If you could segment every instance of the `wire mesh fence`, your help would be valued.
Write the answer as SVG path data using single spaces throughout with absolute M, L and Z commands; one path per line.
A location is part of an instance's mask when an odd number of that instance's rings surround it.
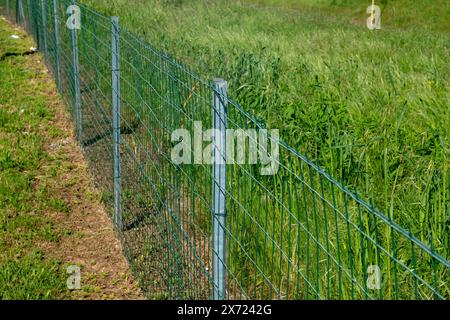
M 240 105 L 226 96 L 226 82 L 204 80 L 181 63 L 119 26 L 115 18 L 107 17 L 86 6 L 67 0 L 0 0 L 2 14 L 22 25 L 35 39 L 70 111 L 75 124 L 77 135 L 116 230 L 122 241 L 124 252 L 144 293 L 152 299 L 449 299 L 450 264 L 447 253 L 419 240 L 409 231 L 393 221 L 390 213 L 384 214 L 343 186 L 320 167 L 269 131 Z M 203 142 L 198 146 L 183 135 L 173 136 L 181 128 Z M 177 143 L 184 147 L 183 162 L 173 161 Z M 253 154 L 242 153 L 244 147 L 259 149 Z M 204 128 L 215 129 L 205 140 Z M 274 175 L 265 172 L 276 169 Z

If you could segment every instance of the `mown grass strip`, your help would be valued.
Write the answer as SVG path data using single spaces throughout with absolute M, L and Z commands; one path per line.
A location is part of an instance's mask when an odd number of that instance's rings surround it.
M 0 81 L 0 299 L 49 299 L 64 298 L 68 292 L 65 288 L 66 276 L 60 261 L 46 256 L 39 248 L 39 244 L 47 242 L 58 242 L 64 231 L 53 223 L 44 213 L 48 210 L 61 211 L 61 201 L 52 196 L 45 182 L 37 178 L 50 171 L 56 176 L 58 168 L 57 164 L 49 165 L 49 157 L 43 147 L 47 135 L 59 135 L 51 125 L 53 116 L 48 107 L 49 101 L 42 78 L 47 76 L 37 65 L 41 56 L 29 49 L 35 45 L 22 31 L 14 28 L 0 16 Z M 19 39 L 12 38 L 11 35 L 19 35 Z

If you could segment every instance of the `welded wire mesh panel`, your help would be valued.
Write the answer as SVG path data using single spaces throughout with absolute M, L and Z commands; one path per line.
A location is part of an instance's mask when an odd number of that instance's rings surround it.
M 56 8 L 53 0 L 42 0 L 42 5 L 41 10 L 44 10 L 41 14 L 42 19 L 41 22 L 42 33 L 46 43 L 45 60 L 47 66 L 50 72 L 58 84 L 60 75 L 58 68 L 60 58 L 59 49 L 59 32 L 57 32 L 56 21 L 54 13 L 55 13 Z
M 112 120 L 112 83 L 111 52 L 112 48 L 111 41 L 111 24 L 110 19 L 84 7 L 80 7 L 80 28 L 77 32 L 78 55 L 80 74 L 81 127 L 81 142 L 90 165 L 91 172 L 96 178 L 96 183 L 102 193 L 102 197 L 109 213 L 113 211 L 113 175 Z
M 158 51 L 128 32 L 121 30 L 120 35 L 121 94 L 122 108 L 121 118 L 122 176 L 122 186 L 123 236 L 125 250 L 137 275 L 150 298 L 188 298 L 205 299 L 211 297 L 210 270 L 211 251 L 210 246 L 210 227 L 211 169 L 208 165 L 176 164 L 171 159 L 173 146 L 172 133 L 176 130 L 182 128 L 189 130 L 193 128 L 196 121 L 210 122 L 210 105 L 212 97 L 210 87 L 168 56 Z M 193 149 L 189 146 L 189 152 L 193 154 Z
M 219 290 L 218 279 L 225 279 L 225 298 L 234 299 L 450 299 L 450 266 L 448 253 L 431 239 L 420 241 L 406 228 L 395 223 L 391 212 L 383 214 L 342 185 L 312 161 L 283 142 L 274 131 L 269 131 L 240 105 L 216 90 L 210 82 L 202 80 L 185 66 L 122 28 L 114 29 L 111 19 L 85 6 L 72 7 L 74 0 L 0 1 L 1 13 L 22 25 L 35 39 L 69 109 L 91 170 L 110 215 L 116 214 L 115 193 L 121 210 L 121 223 L 115 226 L 130 265 L 146 296 L 153 299 L 210 299 Z M 218 172 L 207 158 L 212 155 L 216 141 L 204 133 L 218 124 L 213 120 L 219 111 L 212 97 L 226 107 L 226 144 L 226 175 L 225 184 L 218 187 L 224 194 L 225 204 L 217 196 Z M 225 256 L 218 258 L 219 266 L 212 264 L 218 256 L 215 240 L 222 229 L 225 236 Z M 222 203 L 226 210 L 226 222 L 213 229 L 213 216 Z M 113 95 L 120 103 L 119 128 L 114 128 Z M 119 48 L 117 71 L 113 65 L 113 31 Z M 113 130 L 120 130 L 119 154 L 114 154 Z M 71 17 L 79 8 L 80 28 L 73 28 Z M 114 177 L 113 164 L 120 162 L 120 176 Z M 119 87 L 113 87 L 113 73 L 118 76 Z M 114 193 L 114 182 L 120 186 L 120 192 Z
M 16 21 L 16 13 L 18 12 L 17 7 L 17 1 L 15 0 L 0 0 L 0 10 L 1 14 L 7 18 L 11 21 Z
M 24 0 L 22 1 L 18 1 L 17 4 L 17 22 L 18 20 L 32 36 L 35 37 L 35 30 L 33 22 L 33 13 L 34 15 L 31 5 L 31 0 Z
M 228 128 L 242 130 L 240 137 L 246 139 L 247 146 L 253 143 L 258 146 L 258 152 L 271 158 L 266 167 L 275 168 L 275 172 L 268 175 L 263 175 L 264 164 L 236 164 L 230 167 L 228 174 L 228 218 L 227 222 L 228 258 L 228 298 L 303 299 L 446 299 L 450 297 L 449 276 L 449 262 L 435 252 L 431 244 L 425 245 L 410 233 L 393 222 L 390 217 L 378 212 L 374 207 L 346 189 L 310 160 L 268 133 L 267 144 L 259 133 L 264 127 L 230 99 L 228 113 Z M 236 142 L 229 139 L 226 144 L 232 145 Z
M 68 105 L 71 115 L 76 127 L 78 126 L 76 115 L 76 90 L 77 92 L 76 83 L 76 68 L 80 68 L 80 62 L 76 67 L 76 58 L 74 52 L 74 47 L 79 45 L 79 43 L 74 41 L 74 34 L 79 35 L 78 31 L 69 29 L 67 26 L 67 21 L 68 17 L 67 13 L 67 9 L 72 1 L 59 1 L 58 4 L 59 28 L 61 59 L 61 93 Z M 80 58 L 80 54 L 78 50 L 78 61 Z

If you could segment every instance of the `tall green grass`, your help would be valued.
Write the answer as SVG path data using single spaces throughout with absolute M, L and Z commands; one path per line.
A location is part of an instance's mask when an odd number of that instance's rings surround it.
M 404 29 L 426 29 L 430 31 L 448 33 L 450 30 L 450 8 L 447 1 L 443 0 L 428 1 L 394 0 L 375 0 L 375 5 L 380 6 L 382 13 L 382 27 L 389 29 L 399 28 Z M 242 2 L 256 3 L 260 5 L 268 5 L 281 9 L 321 11 L 326 14 L 347 23 L 351 21 L 360 24 L 364 25 L 367 18 L 366 8 L 372 4 L 372 0 L 255 0 L 245 1 Z
M 107 14 L 118 14 L 123 25 L 185 62 L 206 77 L 221 76 L 229 81 L 231 96 L 271 127 L 282 129 L 282 138 L 326 168 L 347 186 L 373 201 L 376 207 L 385 212 L 392 212 L 393 220 L 412 230 L 420 239 L 433 244 L 436 251 L 448 257 L 450 252 L 449 239 L 449 206 L 450 192 L 449 177 L 450 95 L 449 34 L 440 30 L 448 25 L 446 17 L 449 7 L 448 2 L 438 1 L 430 5 L 425 1 L 390 1 L 385 8 L 395 18 L 391 25 L 389 15 L 384 19 L 389 28 L 371 33 L 363 24 L 353 24 L 345 17 L 349 10 L 364 22 L 366 4 L 354 1 L 323 1 L 318 5 L 305 1 L 294 2 L 264 1 L 264 6 L 254 1 L 132 1 L 116 0 L 112 1 L 86 1 Z M 406 22 L 402 22 L 403 15 L 412 17 Z

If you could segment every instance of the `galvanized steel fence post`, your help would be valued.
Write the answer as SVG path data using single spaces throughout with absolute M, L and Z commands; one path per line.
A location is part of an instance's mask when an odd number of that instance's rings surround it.
M 77 137 L 79 142 L 82 143 L 82 125 L 81 102 L 80 78 L 79 60 L 78 51 L 78 41 L 77 30 L 75 26 L 71 26 L 71 34 L 73 54 L 73 63 L 74 83 L 75 105 L 76 118 L 77 126 Z M 75 5 L 75 1 L 73 1 L 73 5 Z M 68 9 L 68 13 L 72 13 L 69 11 Z
M 48 47 L 47 36 L 46 17 L 46 0 L 41 0 L 41 6 L 42 24 L 42 32 L 44 44 L 44 55 L 46 60 L 48 60 Z
M 57 0 L 53 0 L 53 12 L 54 34 L 54 38 L 55 54 L 56 70 L 55 69 L 56 76 L 56 80 L 58 89 L 61 93 L 61 73 L 60 58 L 61 52 L 60 54 L 59 33 L 58 19 L 57 4 Z
M 226 232 L 225 228 L 226 218 L 226 134 L 227 121 L 226 110 L 227 100 L 226 96 L 227 86 L 227 82 L 221 79 L 214 79 L 213 113 L 212 117 L 214 133 L 213 172 L 213 299 L 217 300 L 221 300 L 225 299 L 226 293 Z
M 7 15 L 9 18 L 10 14 L 10 9 L 9 0 L 6 0 L 6 9 Z
M 119 40 L 120 38 L 118 17 L 111 17 L 112 27 L 112 91 L 113 113 L 113 144 L 114 166 L 114 222 L 117 227 L 120 231 L 122 227 L 121 204 L 121 171 L 120 148 L 120 73 L 120 55 Z

